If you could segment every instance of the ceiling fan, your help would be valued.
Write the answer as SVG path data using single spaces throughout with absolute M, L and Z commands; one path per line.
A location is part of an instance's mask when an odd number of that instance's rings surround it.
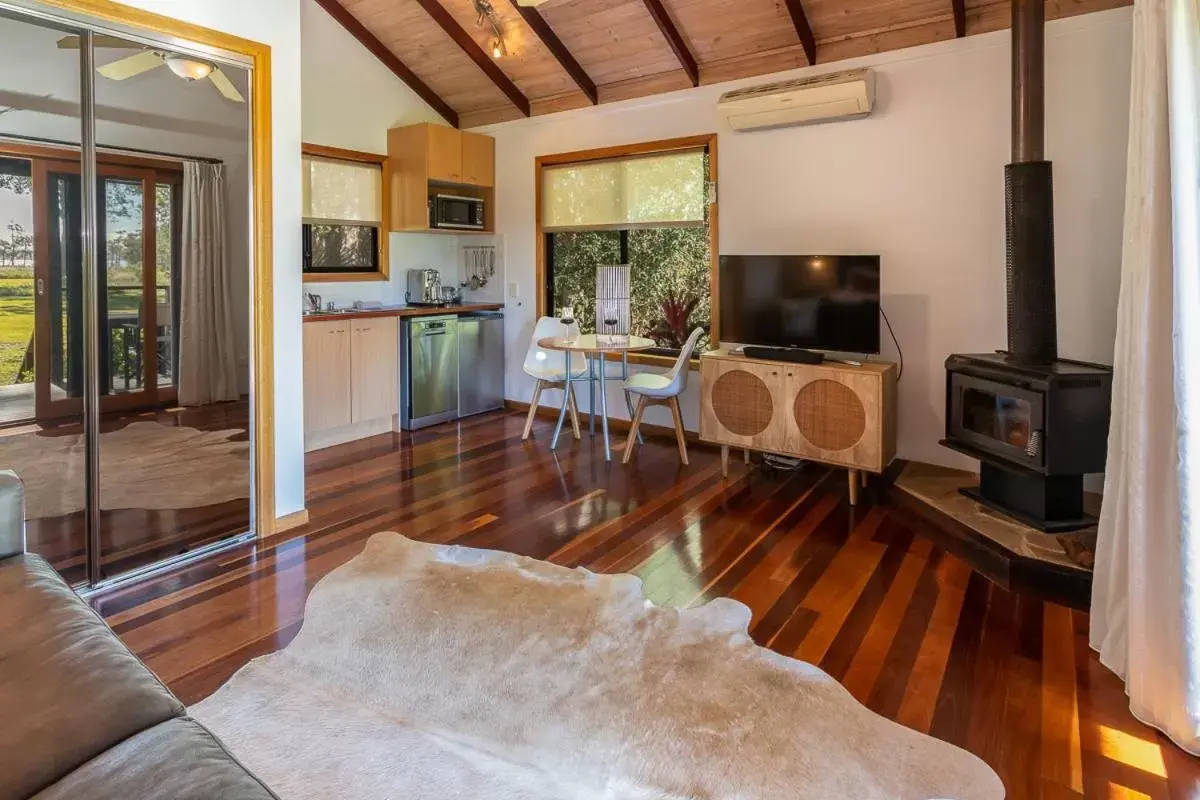
M 137 49 L 141 52 L 97 68 L 97 72 L 109 79 L 118 81 L 125 80 L 165 64 L 175 75 L 190 82 L 207 78 L 225 98 L 233 102 L 244 103 L 245 99 L 225 74 L 213 63 L 183 56 L 170 51 L 149 49 L 117 37 L 96 35 L 93 40 L 94 46 L 100 48 L 125 49 Z M 77 49 L 80 45 L 80 37 L 68 36 L 58 40 L 57 45 L 59 49 Z

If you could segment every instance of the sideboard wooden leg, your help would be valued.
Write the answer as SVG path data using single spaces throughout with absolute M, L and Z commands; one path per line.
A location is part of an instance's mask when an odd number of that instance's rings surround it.
M 744 463 L 748 466 L 751 462 L 751 452 L 748 448 L 744 450 Z
M 851 506 L 856 506 L 858 502 L 859 488 L 860 484 L 859 471 L 855 469 L 848 469 L 849 489 L 849 501 Z
M 861 471 L 860 474 L 862 487 L 867 488 L 868 484 L 869 473 L 865 471 Z
M 721 465 L 723 477 L 728 477 L 730 448 L 728 445 L 721 445 Z

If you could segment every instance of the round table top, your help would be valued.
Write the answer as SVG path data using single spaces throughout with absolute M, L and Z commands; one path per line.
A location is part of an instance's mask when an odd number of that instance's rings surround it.
M 549 337 L 538 340 L 538 347 L 550 350 L 594 353 L 599 352 L 632 352 L 650 349 L 657 346 L 656 342 L 647 338 L 629 335 L 586 334 L 578 336 L 571 340 L 564 337 Z

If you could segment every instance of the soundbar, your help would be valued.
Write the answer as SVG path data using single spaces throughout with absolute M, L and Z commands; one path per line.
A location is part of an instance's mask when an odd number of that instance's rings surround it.
M 805 364 L 821 364 L 825 359 L 824 354 L 803 349 L 793 348 L 781 348 L 758 346 L 745 346 L 742 351 L 744 356 L 755 359 L 773 360 Z

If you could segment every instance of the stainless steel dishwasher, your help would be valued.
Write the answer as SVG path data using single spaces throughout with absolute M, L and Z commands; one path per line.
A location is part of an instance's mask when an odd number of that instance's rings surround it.
M 457 316 L 416 317 L 406 320 L 402 330 L 402 347 L 406 360 L 401 387 L 401 429 L 413 430 L 458 418 L 458 321 Z
M 504 373 L 505 369 L 504 324 L 503 314 L 498 311 L 481 311 L 460 315 L 458 324 L 459 368 L 459 416 L 463 417 L 504 407 Z

